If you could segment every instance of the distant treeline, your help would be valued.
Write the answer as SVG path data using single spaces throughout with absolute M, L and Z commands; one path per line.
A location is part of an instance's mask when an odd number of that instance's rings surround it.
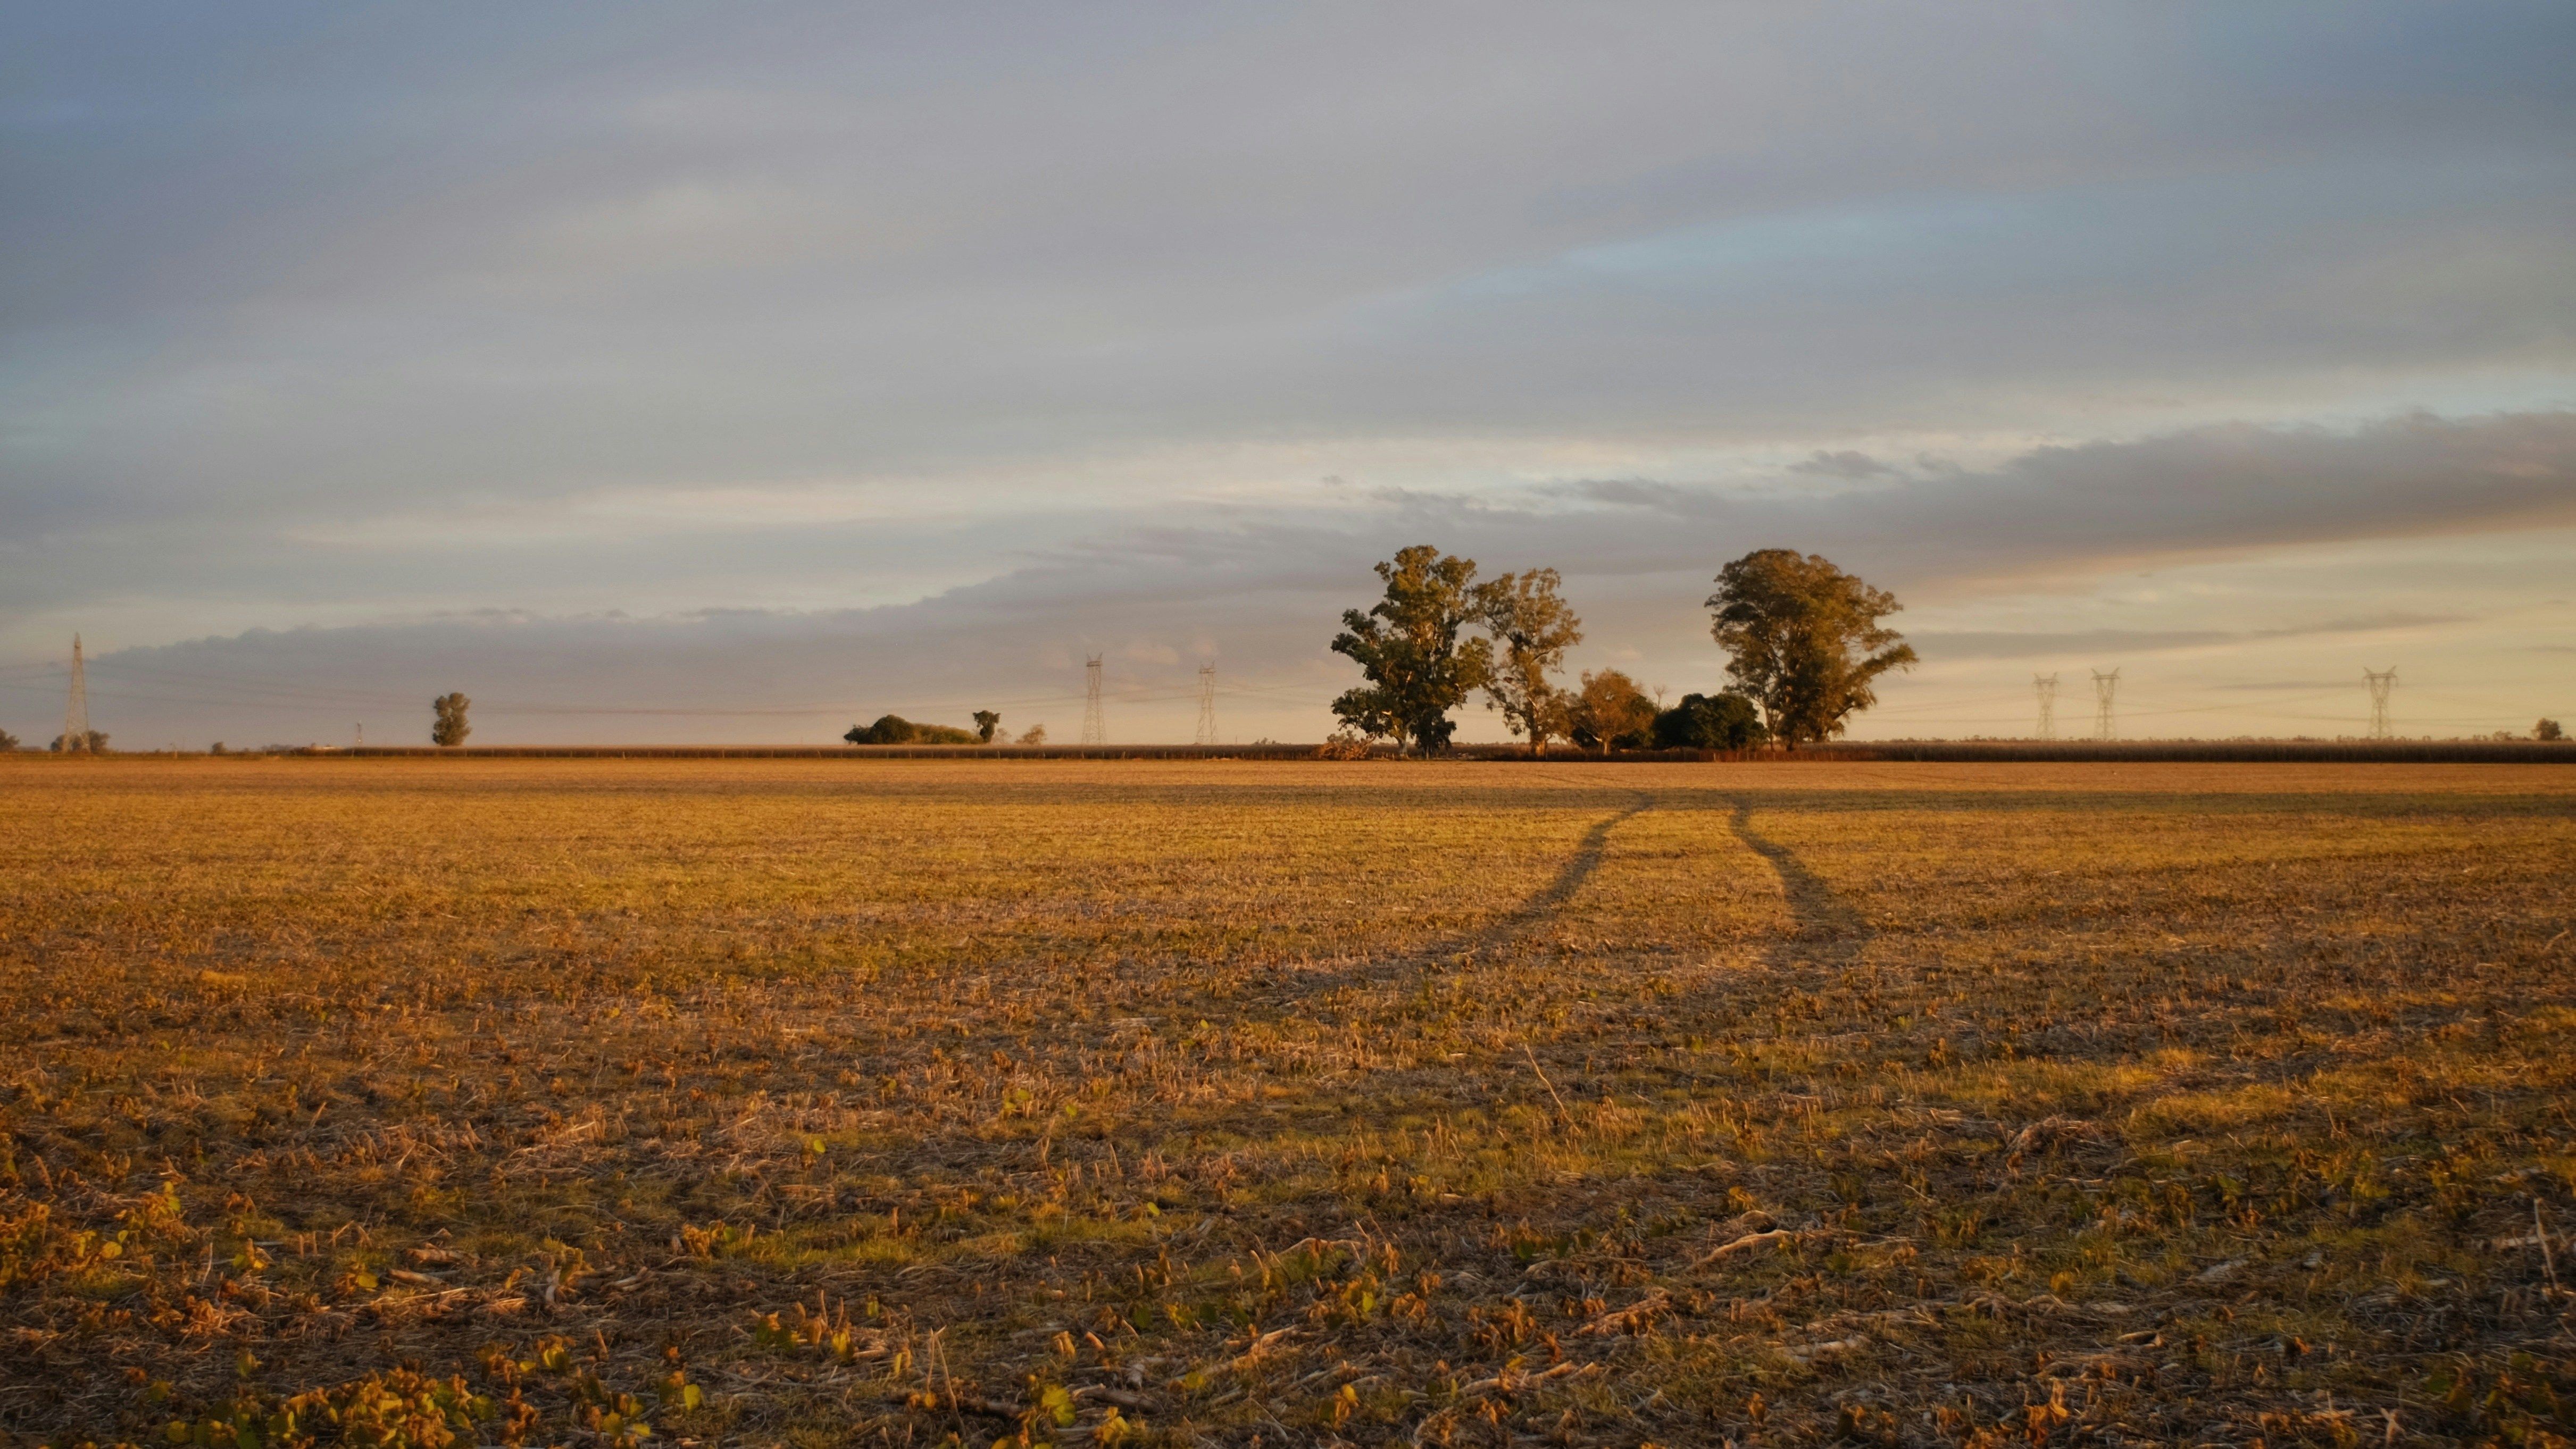
M 1606 754 L 1566 753 L 1543 757 L 1555 764 L 1691 762 L 1786 764 L 1874 761 L 1981 763 L 2134 763 L 2171 762 L 2576 764 L 2576 743 L 2527 741 L 2170 740 L 2105 742 L 1931 741 L 1828 742 L 1794 752 L 1763 747 L 1739 751 L 1646 748 Z M 291 756 L 400 758 L 869 759 L 1162 760 L 1313 760 L 1326 751 L 1314 744 L 1206 745 L 1041 745 L 910 744 L 856 749 L 826 746 L 669 746 L 311 747 L 274 752 Z M 1509 762 L 1530 760 L 1526 745 L 1491 744 L 1452 747 L 1451 760 Z M 1398 759 L 1393 745 L 1380 745 L 1362 758 Z
M 950 745 L 983 745 L 990 737 L 979 737 L 975 732 L 956 727 L 914 722 L 890 713 L 865 726 L 853 726 L 843 737 L 848 743 L 863 745 L 894 745 L 917 744 Z
M 974 711 L 975 729 L 969 729 L 911 721 L 889 712 L 867 726 L 854 725 L 842 737 L 852 745 L 963 745 L 986 746 L 994 744 L 999 736 L 1000 714 L 987 710 Z M 1042 723 L 1021 734 L 1019 745 L 1043 745 L 1047 737 Z

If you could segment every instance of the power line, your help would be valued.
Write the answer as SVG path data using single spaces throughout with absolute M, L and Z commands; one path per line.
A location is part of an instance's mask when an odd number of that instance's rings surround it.
M 91 744 L 91 729 L 87 706 L 84 653 L 80 637 L 76 632 L 73 646 L 65 720 L 60 747 L 66 752 L 88 752 Z
M 1102 700 L 1102 656 L 1092 655 L 1086 658 L 1085 706 L 1080 741 L 1083 745 L 1098 745 L 1107 743 Z
M 1979 704 L 1998 703 L 2022 699 L 2018 693 L 2000 693 L 1948 699 L 1922 700 L 1911 703 L 1872 706 L 1871 714 L 1876 715 L 1914 713 L 1943 710 Z
M 2116 728 L 2114 704 L 2121 669 L 2116 667 L 2106 675 L 2097 669 L 2091 672 L 2097 699 L 2097 708 L 2094 731 L 2094 739 L 2107 742 L 2115 738 Z
M 2365 678 L 2371 701 L 2371 714 L 2368 734 L 2371 739 L 2385 739 L 2390 737 L 2389 700 L 2396 678 L 2395 666 L 2383 672 L 2365 669 Z
M 112 676 L 98 699 L 253 709 L 328 710 L 336 716 L 342 707 L 384 708 L 411 698 L 367 689 L 211 674 L 115 660 L 87 661 L 84 641 L 75 639 L 79 664 L 29 662 L 0 666 L 0 695 L 46 693 L 64 701 L 68 728 L 76 689 L 83 721 L 88 715 L 87 667 L 94 662 Z M 2364 671 L 2374 699 L 2369 719 L 2335 714 L 2303 714 L 2283 707 L 2339 696 L 2340 690 L 2293 690 L 2202 704 L 2116 708 L 2118 670 L 2093 672 L 2097 692 L 2096 738 L 2113 738 L 2121 713 L 2132 719 L 2237 714 L 2363 726 L 2372 738 L 2394 737 L 2388 713 L 2397 670 Z M 1199 706 L 1196 736 L 1214 740 L 1213 699 L 1218 695 L 1259 706 L 1321 708 L 1323 687 L 1217 682 L 1212 664 L 1204 667 L 1195 688 L 1139 684 L 1112 691 L 1106 685 L 1103 655 L 1087 657 L 1084 699 L 1087 732 L 1098 717 L 1098 743 L 1106 743 L 1105 702 L 1113 697 L 1127 704 L 1152 705 L 1190 699 Z M 484 700 L 483 710 L 496 716 L 745 719 L 831 716 L 847 710 L 847 704 L 717 708 L 663 707 L 502 699 Z M 1870 712 L 1874 719 L 1915 718 L 1935 727 L 2010 723 L 2006 715 L 1974 715 L 1977 706 L 2017 698 L 2037 703 L 2041 737 L 2054 739 L 2054 675 L 2033 675 L 2031 696 L 1985 695 L 1884 705 Z M 1070 694 L 954 702 L 914 701 L 907 710 L 977 707 L 1028 708 L 1071 701 Z M 2506 724 L 2502 713 L 2415 717 L 2418 725 Z M 2415 687 L 2438 703 L 2483 704 L 2483 695 Z M 129 679 L 143 688 L 119 689 L 114 681 Z M 2114 706 L 2105 734 L 2104 705 Z
M 303 689 L 247 683 L 198 689 L 182 685 L 183 693 L 121 689 L 96 691 L 96 698 L 147 702 L 249 708 L 300 708 L 358 706 L 397 707 L 409 704 L 411 696 L 354 690 Z M 723 718 L 742 716 L 829 716 L 846 714 L 849 704 L 706 708 L 574 704 L 501 698 L 476 701 L 477 710 L 488 714 L 535 715 L 673 716 Z M 946 701 L 896 701 L 902 707 L 916 712 L 974 706 L 1031 707 L 1070 702 L 1088 696 L 1069 694 L 994 699 L 988 696 Z M 1254 697 L 1322 705 L 1322 694 L 1308 689 L 1221 684 L 1218 692 L 1225 697 Z M 1145 705 L 1197 699 L 1198 690 L 1109 690 L 1104 686 L 1102 698 Z M 69 674 L 63 665 L 52 665 L 53 682 L 16 683 L 0 678 L 0 691 L 55 693 Z

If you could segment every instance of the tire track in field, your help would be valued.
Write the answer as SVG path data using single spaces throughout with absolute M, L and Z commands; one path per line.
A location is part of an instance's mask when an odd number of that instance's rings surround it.
M 1858 959 L 1875 932 L 1861 912 L 1800 861 L 1794 851 L 1760 834 L 1750 825 L 1751 800 L 1739 795 L 1735 800 L 1730 826 L 1745 846 L 1764 858 L 1778 877 L 1792 920 L 1793 940 L 1813 940 L 1819 954 L 1828 964 L 1848 964 Z M 1792 948 L 1784 945 L 1774 956 L 1784 956 Z

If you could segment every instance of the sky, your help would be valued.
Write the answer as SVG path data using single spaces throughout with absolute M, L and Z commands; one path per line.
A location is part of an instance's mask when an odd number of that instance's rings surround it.
M 1327 644 L 1395 548 L 1427 541 L 1498 571 L 1555 566 L 1586 626 L 1569 673 L 1615 667 L 1671 697 L 1726 682 L 1704 604 L 1719 566 L 1756 547 L 1815 550 L 1897 594 L 1921 663 L 1851 725 L 1853 738 L 2028 735 L 2049 674 L 2060 734 L 2090 733 L 2105 672 L 2121 736 L 2360 733 L 2367 670 L 2396 669 L 2396 732 L 2452 737 L 2576 711 L 2576 8 L 2534 4 L 1060 5 L 248 4 L 12 6 L 0 11 L 0 727 L 40 745 L 61 729 L 71 636 L 83 637 L 92 721 L 118 747 L 425 741 L 433 694 L 473 696 L 474 742 L 825 742 L 879 714 L 1076 734 L 1085 657 L 1101 655 L 1114 740 L 1187 741 L 1211 664 L 1223 739 L 1317 740 L 1357 669 Z M 1472 705 L 1459 738 L 1502 739 L 1500 717 Z

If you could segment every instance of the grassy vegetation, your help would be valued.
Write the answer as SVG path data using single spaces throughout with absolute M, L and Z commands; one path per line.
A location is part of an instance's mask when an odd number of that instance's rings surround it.
M 1166 764 L 108 759 L 0 764 L 0 1428 L 22 1442 L 676 1442 L 1565 1444 L 2560 1441 L 2576 1408 L 2568 1297 L 2576 1132 L 2568 1107 L 2576 772 L 2507 766 Z

